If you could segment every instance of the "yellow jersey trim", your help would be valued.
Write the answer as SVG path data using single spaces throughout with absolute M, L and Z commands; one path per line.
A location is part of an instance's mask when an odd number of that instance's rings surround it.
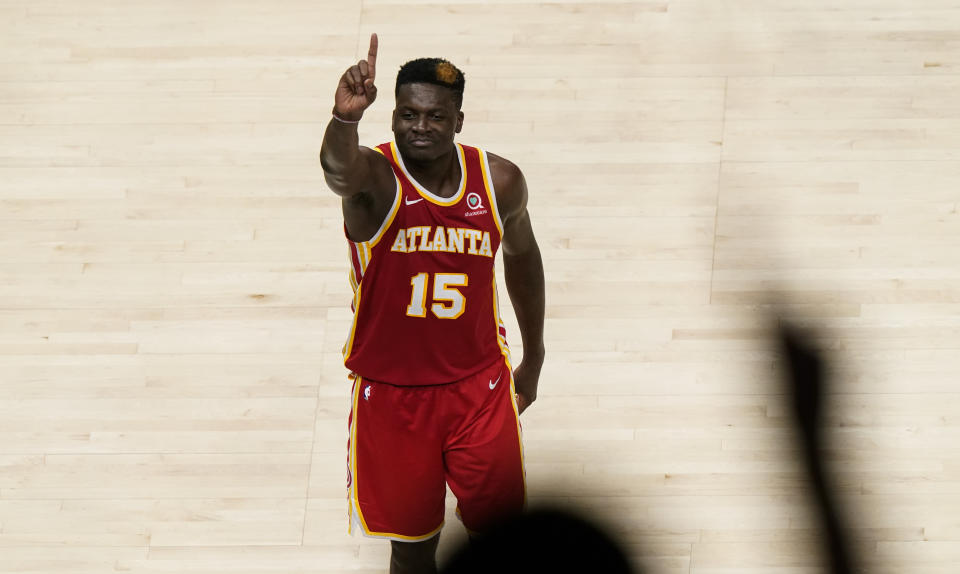
M 359 396 L 362 377 L 351 373 L 350 378 L 354 379 L 352 407 L 351 413 L 352 417 L 350 431 L 350 449 L 348 453 L 351 477 L 350 487 L 348 490 L 348 533 L 352 534 L 354 502 L 356 498 L 356 494 L 355 490 L 357 485 L 356 466 L 356 449 L 357 439 L 356 434 Z M 363 524 L 362 517 L 359 513 L 359 506 L 357 505 L 357 511 L 361 524 Z
M 492 174 L 488 160 L 488 156 L 485 150 L 479 150 L 480 156 L 480 164 L 485 188 L 489 203 L 492 209 L 494 221 L 502 239 L 504 231 L 502 221 L 500 217 L 496 199 L 496 195 L 492 180 Z
M 366 241 L 356 243 L 367 245 L 372 249 L 381 240 L 386 231 L 390 226 L 399 210 L 402 195 L 400 179 L 394 174 L 396 184 L 394 201 L 387 215 L 378 230 L 373 237 Z
M 510 352 L 505 337 L 500 334 L 500 327 L 503 323 L 499 311 L 498 289 L 496 279 L 496 270 L 492 270 L 492 291 L 493 311 L 494 327 L 498 345 L 502 354 L 509 363 L 510 359 Z
M 450 206 L 455 204 L 462 199 L 466 188 L 467 176 L 466 165 L 463 147 L 458 143 L 454 143 L 456 148 L 461 171 L 461 178 L 458 190 L 453 196 L 446 198 L 437 195 L 431 192 L 421 185 L 409 172 L 406 168 L 394 142 L 390 142 L 390 148 L 394 160 L 408 180 L 413 186 L 421 197 L 434 204 L 442 206 Z
M 392 533 L 380 532 L 374 532 L 369 530 L 364 522 L 361 521 L 361 525 L 364 529 L 364 534 L 369 537 L 374 537 L 385 538 L 402 541 L 415 542 L 423 541 L 434 537 L 441 531 L 444 525 L 443 522 L 434 530 L 427 534 L 419 536 L 409 536 Z
M 527 502 L 527 492 L 526 469 L 523 444 L 522 435 L 522 428 L 520 424 L 520 415 L 516 399 L 517 395 L 513 375 L 513 369 L 508 355 L 504 356 L 507 368 L 510 374 L 510 386 L 511 402 L 515 414 L 517 433 L 520 451 L 523 485 L 523 507 L 526 508 Z
M 343 360 L 347 361 L 352 351 L 352 346 L 354 341 L 357 324 L 357 320 L 359 315 L 362 290 L 362 278 L 354 293 L 353 304 L 353 318 L 348 337 L 343 349 Z

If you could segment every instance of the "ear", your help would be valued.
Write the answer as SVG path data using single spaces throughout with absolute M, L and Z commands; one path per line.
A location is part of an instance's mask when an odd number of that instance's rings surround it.
M 463 112 L 458 112 L 457 115 L 457 121 L 455 131 L 455 133 L 461 133 L 464 117 L 464 116 Z
M 395 131 L 396 129 L 397 109 L 396 111 L 396 107 L 392 112 L 391 119 L 391 131 Z

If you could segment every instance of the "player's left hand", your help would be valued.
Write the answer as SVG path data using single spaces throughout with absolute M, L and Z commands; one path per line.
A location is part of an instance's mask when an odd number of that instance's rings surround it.
M 514 370 L 514 385 L 517 392 L 517 399 L 518 413 L 522 414 L 536 399 L 537 395 L 537 390 L 540 372 L 540 365 L 522 361 L 518 367 Z

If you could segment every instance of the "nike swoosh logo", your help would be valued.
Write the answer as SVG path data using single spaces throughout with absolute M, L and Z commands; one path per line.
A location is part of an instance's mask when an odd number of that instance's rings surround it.
M 412 201 L 406 198 L 405 199 L 405 203 L 406 205 L 410 205 L 423 201 L 423 198 L 416 199 Z
M 502 376 L 502 372 L 498 377 L 496 381 L 492 381 L 489 383 L 489 387 L 491 390 L 495 388 L 499 382 Z

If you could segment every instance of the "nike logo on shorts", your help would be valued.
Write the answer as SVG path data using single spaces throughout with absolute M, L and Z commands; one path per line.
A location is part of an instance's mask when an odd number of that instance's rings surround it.
M 406 198 L 405 199 L 405 203 L 406 205 L 410 205 L 423 201 L 423 198 L 416 199 L 411 201 L 410 199 Z
M 498 377 L 496 381 L 491 381 L 489 384 L 489 388 L 492 390 L 496 387 L 499 382 L 499 381 L 502 376 L 502 372 Z

